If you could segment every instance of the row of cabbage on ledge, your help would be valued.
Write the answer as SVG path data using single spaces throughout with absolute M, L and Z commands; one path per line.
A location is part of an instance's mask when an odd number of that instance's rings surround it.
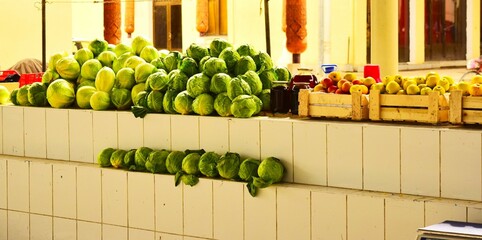
M 259 188 L 265 188 L 282 180 L 285 171 L 284 167 L 279 159 L 275 157 L 268 157 L 262 160 L 251 158 L 241 159 L 240 154 L 233 152 L 227 152 L 221 155 L 211 151 L 207 152 L 203 149 L 179 151 L 160 150 L 147 147 L 140 147 L 136 149 L 125 150 L 108 147 L 103 149 L 97 156 L 98 164 L 102 167 L 110 167 L 132 171 L 149 172 L 156 174 L 170 174 L 174 175 L 174 183 L 177 187 L 182 181 L 185 185 L 194 186 L 199 182 L 199 177 L 220 178 L 228 180 L 247 182 L 246 186 L 249 192 L 253 197 L 256 196 Z
M 206 47 L 193 43 L 183 52 L 177 51 L 159 50 L 154 47 L 152 41 L 142 36 L 136 36 L 130 44 L 122 43 L 112 45 L 101 39 L 94 39 L 87 46 L 71 54 L 65 53 L 57 53 L 49 57 L 48 68 L 42 76 L 42 82 L 26 85 L 11 92 L 11 102 L 16 105 L 62 108 L 75 108 L 99 110 L 131 110 L 136 117 L 143 117 L 148 113 L 188 114 L 250 117 L 264 110 L 269 110 L 270 92 L 273 81 L 290 81 L 291 74 L 286 67 L 275 67 L 269 54 L 258 50 L 250 44 L 243 44 L 236 47 L 231 43 L 221 38 L 214 39 Z

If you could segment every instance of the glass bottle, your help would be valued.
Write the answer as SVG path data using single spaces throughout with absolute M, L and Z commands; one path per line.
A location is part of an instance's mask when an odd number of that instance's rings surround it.
M 318 81 L 316 77 L 312 72 L 313 70 L 310 68 L 298 68 L 298 72 L 292 79 L 290 83 L 289 89 L 292 89 L 294 84 L 294 83 L 301 82 L 309 83 L 310 88 L 314 88 L 318 83 Z
M 310 89 L 310 83 L 308 82 L 295 82 L 290 92 L 290 106 L 291 112 L 293 115 L 297 115 L 298 114 L 299 100 L 299 91 L 302 89 Z
M 270 91 L 270 109 L 272 113 L 288 113 L 289 111 L 289 105 L 290 107 L 289 101 L 290 93 L 288 87 L 288 82 L 286 81 L 273 81 L 273 86 Z

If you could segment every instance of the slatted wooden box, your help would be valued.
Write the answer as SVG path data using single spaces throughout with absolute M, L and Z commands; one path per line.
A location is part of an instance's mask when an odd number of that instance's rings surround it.
M 458 90 L 450 93 L 449 101 L 450 103 L 450 110 L 449 119 L 450 123 L 455 124 L 482 124 L 482 97 L 474 96 L 463 96 L 462 91 Z
M 300 117 L 315 117 L 336 118 L 354 120 L 368 120 L 368 96 L 360 93 L 348 94 L 338 94 L 318 92 L 313 92 L 312 90 L 302 89 L 299 94 L 299 108 L 298 113 Z
M 375 121 L 396 121 L 415 122 L 436 124 L 448 122 L 449 108 L 448 98 L 438 92 L 433 92 L 427 95 L 402 95 L 382 94 L 377 90 L 372 90 L 369 95 L 369 119 Z

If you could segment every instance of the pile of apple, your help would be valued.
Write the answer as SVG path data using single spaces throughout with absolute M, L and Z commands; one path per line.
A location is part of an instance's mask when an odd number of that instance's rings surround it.
M 443 75 L 443 76 L 435 72 L 430 72 L 425 76 L 404 77 L 398 74 L 385 76 L 382 81 L 383 86 L 376 87 L 382 93 L 391 94 L 414 95 L 426 95 L 431 92 L 436 91 L 441 94 L 445 94 L 445 93 L 455 89 L 455 84 L 453 78 L 449 76 Z
M 468 81 L 461 81 L 454 84 L 454 87 L 459 90 L 461 90 L 463 95 L 466 96 L 482 96 L 482 76 L 480 75 L 476 75 L 471 78 L 470 82 Z
M 349 72 L 343 75 L 339 70 L 331 72 L 324 78 L 314 87 L 313 91 L 318 92 L 322 92 L 340 94 L 350 94 L 354 92 L 360 92 L 363 94 L 368 94 L 372 86 L 376 84 L 376 80 L 374 78 L 370 77 L 363 78 L 358 76 L 354 73 Z

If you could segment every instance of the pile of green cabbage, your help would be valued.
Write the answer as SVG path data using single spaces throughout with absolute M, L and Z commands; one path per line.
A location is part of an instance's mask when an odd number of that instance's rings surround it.
M 211 41 L 207 47 L 193 43 L 183 52 L 178 51 L 158 50 L 154 47 L 152 41 L 142 36 L 136 36 L 130 44 L 122 43 L 112 45 L 101 39 L 95 39 L 86 47 L 78 50 L 72 54 L 61 52 L 50 56 L 47 69 L 42 77 L 42 83 L 26 85 L 10 94 L 10 101 L 16 105 L 31 106 L 49 106 L 57 108 L 77 108 L 99 110 L 131 110 L 136 117 L 143 117 L 148 113 L 190 114 L 230 116 L 247 118 L 257 114 L 263 110 L 269 110 L 270 92 L 273 81 L 290 81 L 291 75 L 286 67 L 275 67 L 271 58 L 267 53 L 256 50 L 251 44 L 243 44 L 236 47 L 231 43 L 221 38 L 217 38 Z
M 265 188 L 273 184 L 281 181 L 284 175 L 285 169 L 281 161 L 274 157 L 267 157 L 261 161 L 257 159 L 251 158 L 242 159 L 238 153 L 231 152 L 227 152 L 221 155 L 212 151 L 207 152 L 203 149 L 179 151 L 172 151 L 164 149 L 160 150 L 144 147 L 127 150 L 108 147 L 102 150 L 97 156 L 97 162 L 102 167 L 110 167 L 132 171 L 150 172 L 157 174 L 169 174 L 174 175 L 174 183 L 176 187 L 182 182 L 186 185 L 193 186 L 198 183 L 200 177 L 217 178 L 245 182 L 248 190 L 253 197 L 256 196 L 259 188 Z

